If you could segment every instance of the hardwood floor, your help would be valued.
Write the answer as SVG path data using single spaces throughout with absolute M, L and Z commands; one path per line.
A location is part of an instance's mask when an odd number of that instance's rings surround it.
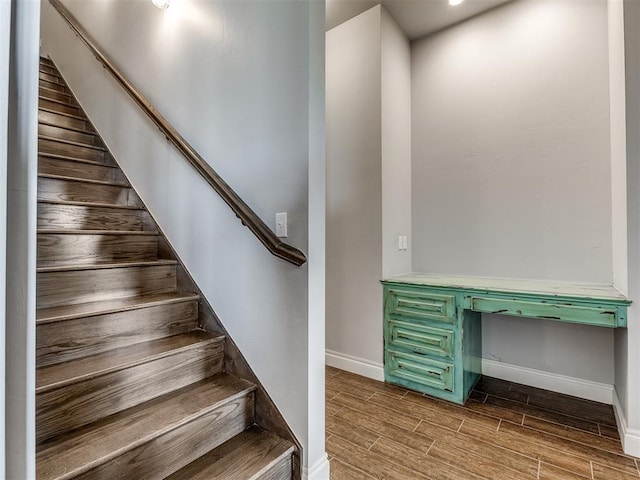
M 331 480 L 369 480 L 374 479 L 397 480 L 455 480 L 478 479 L 510 480 L 531 479 L 558 480 L 623 480 L 640 479 L 639 460 L 623 454 L 611 406 L 580 399 L 487 377 L 482 378 L 465 407 L 435 399 L 327 366 L 326 375 L 326 446 L 331 462 Z

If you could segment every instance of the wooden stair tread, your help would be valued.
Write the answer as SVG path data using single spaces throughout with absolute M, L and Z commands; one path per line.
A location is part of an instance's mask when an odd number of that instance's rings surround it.
M 39 106 L 38 110 L 43 111 L 49 113 L 63 116 L 77 119 L 78 120 L 88 121 L 87 117 L 83 115 L 79 115 L 63 112 L 62 112 L 45 107 L 41 106 Z M 50 99 L 45 99 L 48 100 Z
M 259 427 L 254 426 L 231 439 L 165 479 L 166 480 L 258 480 L 273 467 L 285 458 L 293 453 L 293 447 L 290 443 Z
M 112 313 L 139 309 L 159 305 L 163 305 L 186 301 L 199 300 L 199 295 L 190 293 L 184 293 L 176 292 L 115 299 L 103 301 L 39 309 L 36 312 L 36 323 L 41 324 L 78 318 L 101 315 Z
M 80 142 L 77 142 L 60 138 L 43 135 L 38 135 L 38 139 L 52 142 L 61 143 L 73 146 L 95 150 L 100 151 L 106 151 L 105 147 L 88 144 Z
M 58 364 L 38 368 L 36 372 L 36 395 L 41 393 L 126 368 L 170 355 L 202 343 L 223 342 L 224 336 L 197 330 L 195 331 L 140 343 L 106 352 Z
M 98 135 L 95 131 L 85 128 L 81 128 L 61 125 L 51 121 L 44 120 L 40 120 L 37 122 L 41 125 L 44 125 L 58 128 L 63 130 L 67 130 L 93 136 L 98 137 Z
M 49 272 L 87 270 L 110 269 L 121 268 L 142 267 L 151 266 L 174 265 L 178 264 L 177 260 L 163 259 L 157 260 L 127 262 L 105 263 L 101 264 L 73 265 L 55 266 L 37 267 L 37 273 Z
M 224 373 L 220 373 L 211 377 L 155 399 L 113 415 L 105 419 L 40 445 L 37 450 L 37 479 L 42 480 L 55 480 L 69 479 L 98 465 L 108 462 L 121 454 L 195 419 L 255 390 L 255 385 Z
M 57 74 L 53 74 L 39 71 L 39 78 L 41 81 L 45 81 L 50 83 L 62 85 L 64 86 L 65 84 L 62 78 Z
M 44 174 L 39 173 L 38 176 L 40 178 L 48 178 L 58 180 L 77 182 L 93 184 L 100 185 L 106 185 L 126 188 L 130 188 L 130 184 L 125 184 L 121 182 L 113 181 L 98 180 L 89 178 L 66 176 L 68 175 Z
M 74 98 L 72 94 L 66 92 L 62 92 L 58 90 L 51 89 L 47 87 L 43 86 L 39 86 L 39 91 L 50 94 L 61 95 L 69 97 L 70 99 Z M 48 75 L 53 75 L 50 73 L 46 72 L 44 72 L 50 74 Z M 52 99 L 48 97 L 44 98 L 50 99 Z
M 58 154 L 46 152 L 39 152 L 37 157 L 42 157 L 51 158 L 56 160 L 60 160 L 76 162 L 86 164 L 103 167 L 118 169 L 117 165 L 100 162 L 76 157 L 72 157 L 67 155 Z
M 155 230 L 96 230 L 74 229 L 38 229 L 37 234 L 58 234 L 81 235 L 130 235 L 151 236 L 155 236 L 159 235 L 159 232 Z
M 131 210 L 145 210 L 144 206 L 132 205 L 128 205 L 109 203 L 88 202 L 84 201 L 65 200 L 55 199 L 42 199 L 38 198 L 38 203 L 42 203 L 62 205 L 79 206 L 106 208 L 122 209 Z
M 55 108 L 70 109 L 76 110 L 75 114 L 79 114 L 81 110 L 79 105 L 74 104 L 51 98 L 40 95 L 38 97 L 39 105 L 42 105 L 46 107 L 52 107 L 56 112 Z M 66 87 L 64 83 L 58 82 L 48 81 L 54 85 L 58 85 L 62 87 Z M 55 105 L 49 105 L 53 103 Z M 56 107 L 58 105 L 61 107 Z

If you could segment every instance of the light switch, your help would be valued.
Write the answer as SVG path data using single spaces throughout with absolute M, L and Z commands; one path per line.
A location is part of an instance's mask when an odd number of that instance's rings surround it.
M 287 212 L 282 212 L 280 213 L 276 213 L 276 227 L 275 232 L 277 237 L 284 238 L 288 236 L 287 229 Z

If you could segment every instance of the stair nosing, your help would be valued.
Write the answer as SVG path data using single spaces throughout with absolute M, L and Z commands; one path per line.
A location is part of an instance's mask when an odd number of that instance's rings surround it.
M 223 398 L 213 404 L 210 404 L 198 411 L 182 418 L 178 421 L 171 425 L 154 432 L 146 435 L 117 450 L 112 451 L 108 454 L 83 465 L 79 468 L 66 472 L 62 475 L 55 478 L 55 480 L 70 480 L 75 477 L 110 461 L 144 444 L 169 433 L 174 430 L 190 423 L 230 402 L 256 391 L 256 386 L 245 380 L 244 381 L 251 384 L 233 394 Z M 124 414 L 128 409 L 115 415 Z M 222 372 L 225 375 L 232 376 L 232 375 Z M 176 392 L 171 392 L 166 395 L 169 395 Z
M 267 472 L 282 459 L 288 456 L 293 454 L 295 450 L 292 444 L 286 450 L 276 457 L 270 462 L 257 472 L 250 478 L 246 480 L 259 480 L 261 476 Z
M 43 73 L 50 76 L 56 77 L 59 81 L 53 81 L 45 79 L 41 79 L 50 83 L 53 83 L 61 85 L 66 86 L 66 83 L 65 83 L 63 78 L 58 74 L 53 74 L 46 72 L 41 72 L 39 69 L 39 73 Z
M 101 264 L 69 265 L 38 267 L 36 268 L 37 273 L 45 273 L 69 271 L 94 270 L 101 270 L 121 268 L 127 268 L 159 266 L 165 266 L 176 265 L 179 263 L 175 260 L 165 259 L 157 260 L 133 262 L 109 263 Z
M 282 451 L 269 460 L 266 464 L 262 466 L 249 477 L 245 480 L 259 480 L 266 473 L 285 458 L 291 456 L 295 451 L 294 445 L 289 441 L 284 439 L 275 433 L 264 428 L 259 425 L 254 424 L 226 442 L 207 452 L 167 477 L 172 479 L 175 474 L 179 474 L 185 469 L 190 470 L 190 466 L 195 463 L 203 463 L 205 468 L 207 468 L 212 465 L 205 460 L 205 457 L 210 457 L 218 448 L 224 448 L 226 443 L 244 439 L 239 438 L 243 436 L 255 436 L 255 438 L 249 438 L 248 448 L 253 447 L 259 436 L 266 435 L 268 444 L 264 447 L 263 443 L 259 445 L 260 450 L 266 454 L 270 454 L 275 450 L 283 449 Z M 235 445 L 231 453 L 236 454 L 243 450 Z M 214 454 L 212 460 L 224 458 Z M 252 465 L 257 466 L 263 458 L 260 458 Z M 202 472 L 195 471 L 200 475 Z
M 77 115 L 50 109 L 50 108 L 39 106 L 38 109 L 39 111 L 43 111 L 48 113 L 60 115 L 68 117 L 87 122 L 89 121 L 87 117 L 83 115 Z
M 73 108 L 78 109 L 78 111 L 81 111 L 81 107 L 79 105 L 75 105 L 67 102 L 42 96 L 43 95 L 38 95 L 39 102 L 42 100 L 55 103 L 61 105 Z M 66 86 L 66 85 L 62 83 L 58 83 L 58 84 L 62 86 Z M 57 82 L 48 82 L 51 83 L 55 83 Z
M 54 93 L 59 95 L 63 95 L 68 97 L 73 98 L 73 95 L 71 93 L 63 92 L 53 89 L 50 88 L 45 86 L 39 85 L 39 91 L 42 90 L 46 92 L 47 93 Z M 48 82 L 51 83 L 55 83 L 53 82 Z M 48 74 L 51 75 L 53 74 Z
M 215 334 L 202 330 L 203 333 L 209 333 L 213 336 L 210 338 L 204 338 L 196 342 L 186 345 L 146 356 L 137 360 L 133 360 L 122 364 L 94 371 L 35 388 L 35 395 L 37 396 L 51 391 L 56 390 L 87 381 L 119 371 L 123 371 L 131 368 L 149 363 L 165 358 L 179 354 L 196 347 L 213 343 L 221 343 L 225 341 L 225 335 L 219 334 Z M 133 344 L 126 347 L 122 347 L 109 351 L 93 355 L 93 356 L 111 354 L 116 350 L 135 347 L 140 344 Z M 50 365 L 52 366 L 40 367 L 35 369 L 51 367 L 56 365 Z M 75 361 L 81 360 L 85 357 L 79 359 L 75 359 Z M 172 336 L 160 338 L 164 339 Z M 160 340 L 156 339 L 150 342 Z
M 61 200 L 49 199 L 40 199 L 40 198 L 36 201 L 39 203 L 43 203 L 60 205 L 81 206 L 103 208 L 110 208 L 130 210 L 136 210 L 143 211 L 147 210 L 142 206 L 130 205 L 115 204 L 107 203 L 87 202 L 81 201 Z
M 99 134 L 97 132 L 79 128 L 75 127 L 63 126 L 50 121 L 42 120 L 38 120 L 38 124 L 48 126 L 80 133 L 87 135 L 91 135 L 99 138 Z
M 124 184 L 111 181 L 98 180 L 89 178 L 75 177 L 65 175 L 47 174 L 38 173 L 38 178 L 45 178 L 64 181 L 68 181 L 86 183 L 99 185 L 112 186 L 126 188 L 132 188 L 129 184 Z
M 85 159 L 58 154 L 46 152 L 39 152 L 38 155 L 40 157 L 44 157 L 51 158 L 59 160 L 71 161 L 75 162 L 84 163 L 97 166 L 101 166 L 109 168 L 120 168 L 116 165 L 107 164 L 97 161 Z
M 37 229 L 37 234 L 67 235 L 117 235 L 148 236 L 157 236 L 161 234 L 156 230 L 100 230 L 66 229 Z
M 100 310 L 95 310 L 88 312 L 78 312 L 80 313 L 53 316 L 42 318 L 38 318 L 38 310 L 36 310 L 36 325 L 41 325 L 62 322 L 82 318 L 86 318 L 110 314 L 144 309 L 162 305 L 168 305 L 186 302 L 196 301 L 200 300 L 201 295 L 181 292 L 176 292 L 176 294 L 183 295 L 161 300 L 137 303 L 126 306 L 107 308 Z M 132 299 L 137 297 L 128 297 Z M 46 308 L 39 310 L 48 310 Z
M 104 147 L 92 145 L 87 144 L 59 138 L 42 135 L 38 135 L 38 140 L 52 141 L 53 142 L 62 143 L 78 147 L 107 152 L 107 149 Z

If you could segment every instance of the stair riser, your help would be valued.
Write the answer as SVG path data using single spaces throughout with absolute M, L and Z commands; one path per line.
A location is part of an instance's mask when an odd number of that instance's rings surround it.
M 48 99 L 61 101 L 67 103 L 71 103 L 73 102 L 71 94 L 54 89 L 50 89 L 41 86 L 39 89 L 39 96 L 43 97 Z
M 145 218 L 148 214 L 141 210 L 130 210 L 111 208 L 65 205 L 39 203 L 38 208 L 38 228 L 59 229 L 112 230 L 122 230 L 139 231 L 144 230 Z
M 275 465 L 271 467 L 268 471 L 263 473 L 263 474 L 250 479 L 248 480 L 289 480 L 293 478 L 292 474 L 293 470 L 293 460 L 291 455 L 289 455 L 282 459 Z
M 39 141 L 39 152 L 61 155 L 103 163 L 107 163 L 105 151 L 79 145 L 74 145 L 41 138 Z
M 155 266 L 119 268 L 89 270 L 78 270 L 54 272 L 39 272 L 37 276 L 37 307 L 41 308 L 107 300 L 147 294 L 164 293 L 176 291 L 176 265 Z
M 75 106 L 70 105 L 61 103 L 51 100 L 44 98 L 39 98 L 39 107 L 49 109 L 58 112 L 76 115 L 80 115 L 80 108 Z
M 187 301 L 166 305 L 162 305 L 122 312 L 42 324 L 37 325 L 36 345 L 37 367 L 51 365 L 146 341 L 187 332 L 196 329 L 198 324 L 198 301 Z
M 97 136 L 89 133 L 84 133 L 55 126 L 43 124 L 39 124 L 38 131 L 40 135 L 81 143 L 88 145 L 99 146 L 103 146 Z
M 108 416 L 152 399 L 160 395 L 174 391 L 222 371 L 224 352 L 224 342 L 220 339 L 203 345 L 199 344 L 169 356 L 146 363 L 36 395 L 36 413 L 37 423 L 36 434 L 38 442 Z
M 63 82 L 61 78 L 56 74 L 52 74 L 40 71 L 39 74 L 39 79 L 42 81 L 46 81 L 48 82 L 62 84 Z
M 125 453 L 115 461 L 107 463 L 77 476 L 60 477 L 60 480 L 73 478 L 79 480 L 110 480 L 115 478 L 140 479 L 161 479 L 179 469 L 238 434 L 254 422 L 254 396 L 251 394 L 246 397 L 236 399 L 221 407 L 158 438 Z
M 49 82 L 45 80 L 40 79 L 39 85 L 50 89 L 57 90 L 62 92 L 66 92 L 67 90 L 66 86 L 62 84 L 54 82 Z
M 125 206 L 140 206 L 139 200 L 135 196 L 130 188 L 116 186 L 84 183 L 80 181 L 72 181 L 48 178 L 38 178 L 38 199 L 43 200 L 55 200 L 74 201 L 94 203 L 101 203 Z
M 57 175 L 82 179 L 86 179 L 117 183 L 124 186 L 127 186 L 127 180 L 119 169 L 106 166 L 96 165 L 73 161 L 69 161 L 55 158 L 41 156 L 38 160 L 38 173 L 46 175 Z
M 39 110 L 39 116 L 38 114 L 39 121 L 54 123 L 61 127 L 65 127 L 82 129 L 91 130 L 91 126 L 87 121 L 74 118 L 47 111 Z
M 40 233 L 37 237 L 37 263 L 38 267 L 51 266 L 78 265 L 88 265 L 120 262 L 121 261 L 149 261 L 158 259 L 158 241 L 157 236 L 146 235 L 80 234 L 50 234 Z

